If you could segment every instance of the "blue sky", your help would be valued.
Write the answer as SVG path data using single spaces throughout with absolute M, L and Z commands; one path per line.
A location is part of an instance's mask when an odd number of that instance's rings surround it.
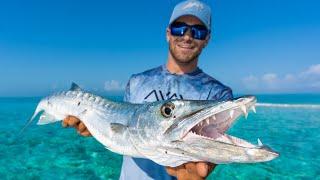
M 100 93 L 106 93 L 110 91 L 121 91 L 131 74 L 140 72 L 160 65 L 166 62 L 168 48 L 165 37 L 165 30 L 173 8 L 178 0 L 149 1 L 145 0 L 135 1 L 73 0 L 57 0 L 53 1 L 37 0 L 31 0 L 27 1 L 17 0 L 6 1 L 0 0 L 0 96 L 41 96 L 59 90 L 68 88 L 72 81 L 76 82 L 86 89 Z M 266 1 L 248 0 L 205 0 L 213 9 L 213 37 L 200 58 L 200 67 L 206 72 L 232 88 L 236 94 L 269 93 L 320 93 L 320 2 L 315 0 L 270 0 Z

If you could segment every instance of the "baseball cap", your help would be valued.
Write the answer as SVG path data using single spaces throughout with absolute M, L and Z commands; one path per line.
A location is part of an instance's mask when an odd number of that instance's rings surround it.
M 207 27 L 208 30 L 211 30 L 211 9 L 209 6 L 202 2 L 198 0 L 188 0 L 181 2 L 174 7 L 170 20 L 169 25 L 177 19 L 182 16 L 187 15 L 191 15 L 196 17 L 200 20 L 201 20 L 203 24 Z

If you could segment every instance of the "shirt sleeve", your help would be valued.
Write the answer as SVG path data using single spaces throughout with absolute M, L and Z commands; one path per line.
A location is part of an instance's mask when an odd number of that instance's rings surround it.
M 217 99 L 220 101 L 225 101 L 232 100 L 233 98 L 233 93 L 231 89 L 230 88 L 227 88 L 223 89 Z
M 209 100 L 220 101 L 226 101 L 231 100 L 233 99 L 233 95 L 232 91 L 229 87 L 221 85 L 217 85 L 219 86 L 213 86 L 211 90 L 210 91 L 209 95 L 207 99 Z

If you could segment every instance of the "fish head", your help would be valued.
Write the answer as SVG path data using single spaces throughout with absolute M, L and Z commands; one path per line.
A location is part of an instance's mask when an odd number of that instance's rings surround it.
M 191 100 L 172 100 L 149 103 L 136 113 L 139 114 L 138 119 L 135 125 L 140 132 L 145 133 L 151 136 L 156 134 L 161 140 L 165 139 L 171 142 L 183 140 L 189 133 L 196 133 L 203 136 L 210 136 L 211 138 L 215 138 L 228 129 L 236 119 L 237 119 L 243 114 L 247 115 L 250 108 L 254 107 L 256 100 L 255 96 L 246 96 L 230 101 L 219 102 L 213 101 Z
M 138 114 L 137 121 L 132 122 L 136 124 L 130 124 L 131 128 L 132 126 L 140 132 L 140 136 L 146 136 L 151 137 L 150 140 L 155 142 L 155 140 L 160 141 L 175 141 L 176 136 L 175 138 L 167 133 L 177 128 L 178 124 L 181 120 L 190 116 L 204 109 L 206 105 L 205 101 L 176 100 L 168 100 L 164 101 L 149 103 L 140 108 L 137 113 Z
M 230 128 L 233 124 L 241 115 L 248 116 L 248 112 L 252 109 L 255 112 L 255 108 L 256 98 L 253 96 L 245 96 L 233 100 L 227 101 L 218 102 L 214 101 L 190 101 L 182 107 L 183 111 L 182 115 L 178 117 L 171 126 L 167 129 L 165 134 L 173 141 L 179 141 L 183 140 L 186 136 L 192 133 L 205 137 L 216 139 L 218 137 Z
M 221 102 L 211 101 L 183 100 L 174 100 L 161 102 L 151 103 L 143 110 L 137 121 L 140 131 L 140 136 L 147 145 L 156 147 L 155 153 L 161 158 L 163 165 L 178 165 L 190 161 L 205 161 L 217 163 L 242 162 L 246 163 L 267 161 L 275 158 L 279 154 L 264 146 L 260 145 L 254 145 L 242 139 L 224 134 L 241 115 L 247 116 L 250 109 L 255 110 L 256 97 L 252 96 L 245 96 L 233 100 Z M 149 153 L 148 156 L 156 156 Z M 158 154 L 163 152 L 163 156 Z M 152 159 L 156 157 L 148 157 Z M 168 157 L 167 159 L 162 157 Z

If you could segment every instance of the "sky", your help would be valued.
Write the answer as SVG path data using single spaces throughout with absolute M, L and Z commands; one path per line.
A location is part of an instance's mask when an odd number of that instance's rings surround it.
M 165 33 L 172 10 L 178 0 L 164 0 L 154 1 L 140 0 L 134 1 L 130 0 L 116 1 L 94 0 L 89 1 L 79 0 L 26 0 L 0 0 L 0 97 L 25 96 L 43 96 L 56 91 L 69 89 L 71 82 L 75 82 L 85 89 L 100 93 L 121 92 L 131 75 L 166 63 L 168 51 Z M 235 94 L 296 93 L 320 93 L 320 1 L 314 0 L 203 0 L 212 7 L 213 30 L 212 38 L 200 57 L 199 66 L 205 72 L 232 88 Z

